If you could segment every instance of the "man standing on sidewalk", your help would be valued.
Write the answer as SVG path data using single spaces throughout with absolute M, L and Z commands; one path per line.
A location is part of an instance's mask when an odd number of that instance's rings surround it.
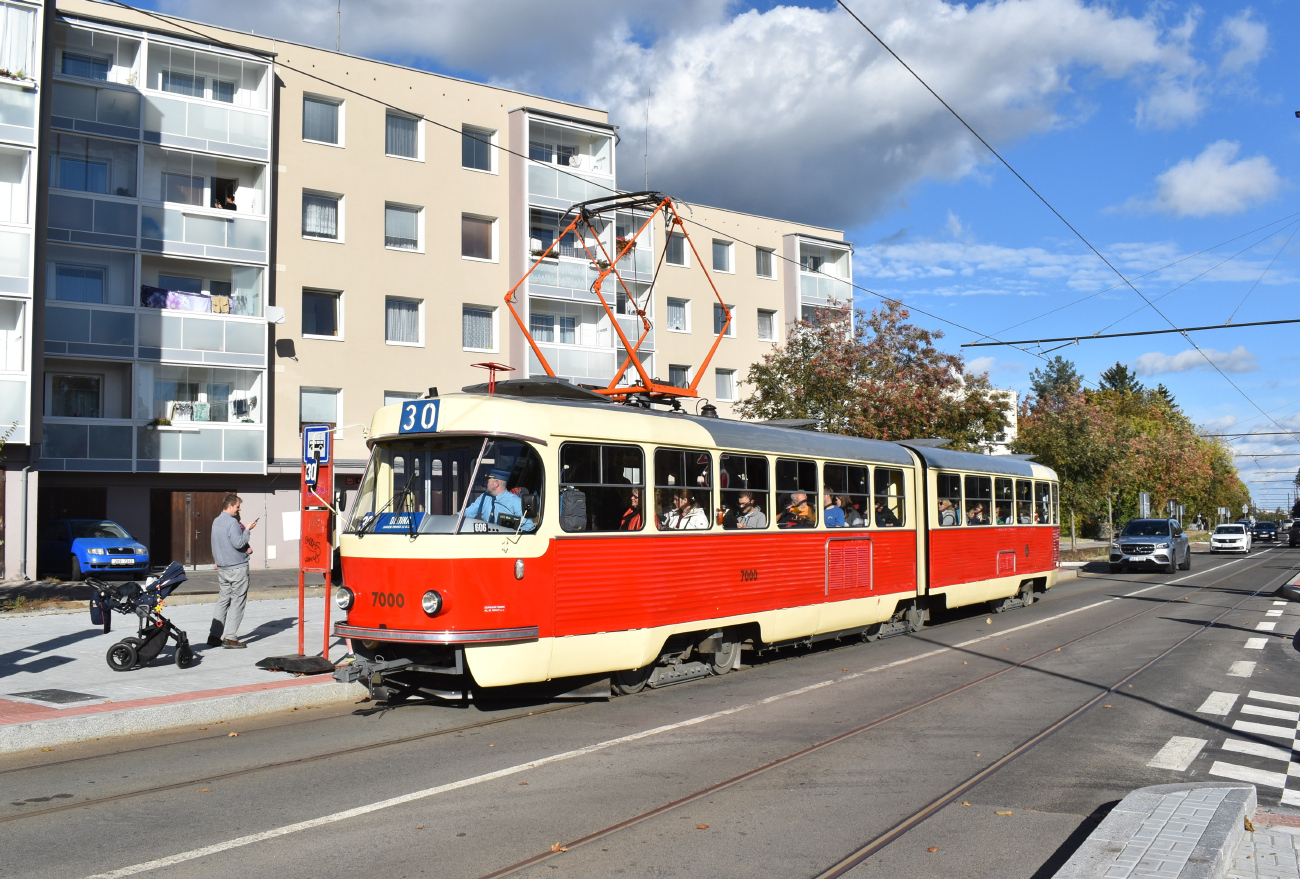
M 213 522 L 211 533 L 212 552 L 217 568 L 219 583 L 219 595 L 207 643 L 209 647 L 243 648 L 247 645 L 236 638 L 243 617 L 249 585 L 249 555 L 252 549 L 248 545 L 251 530 L 259 523 L 255 521 L 245 529 L 237 517 L 243 500 L 235 494 L 228 494 L 223 501 L 223 510 Z

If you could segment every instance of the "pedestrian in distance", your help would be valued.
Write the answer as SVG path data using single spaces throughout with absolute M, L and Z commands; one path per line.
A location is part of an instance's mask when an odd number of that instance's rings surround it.
M 219 594 L 207 643 L 209 647 L 243 648 L 247 645 L 237 637 L 245 609 L 249 584 L 249 556 L 252 551 L 249 541 L 252 529 L 258 525 L 258 519 L 245 528 L 239 520 L 242 499 L 234 494 L 228 494 L 223 501 L 223 510 L 213 522 L 211 530 L 212 554 L 218 570 Z

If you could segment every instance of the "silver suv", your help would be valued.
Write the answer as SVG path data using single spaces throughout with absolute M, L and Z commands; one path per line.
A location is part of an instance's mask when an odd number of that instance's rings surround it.
M 1167 573 L 1174 573 L 1176 569 L 1189 570 L 1191 566 L 1190 542 L 1179 523 L 1172 519 L 1135 519 L 1126 524 L 1120 534 L 1111 545 L 1109 569 L 1111 573 L 1118 573 L 1128 567 L 1156 567 Z

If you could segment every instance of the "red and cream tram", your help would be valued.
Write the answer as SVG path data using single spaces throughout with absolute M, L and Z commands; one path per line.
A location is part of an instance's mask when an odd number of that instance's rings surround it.
M 626 693 L 732 669 L 742 651 L 840 637 L 874 638 L 921 627 L 932 609 L 992 601 L 998 609 L 1032 602 L 1034 593 L 1052 587 L 1059 553 L 1057 480 L 1052 470 L 1024 460 L 956 452 L 919 443 L 882 442 L 617 404 L 553 380 L 499 382 L 493 395 L 485 389 L 386 406 L 375 414 L 369 440 L 372 456 L 340 542 L 344 582 L 335 595 L 347 618 L 336 627 L 358 657 L 336 676 L 365 682 L 378 699 L 553 681 L 555 693 L 587 687 Z

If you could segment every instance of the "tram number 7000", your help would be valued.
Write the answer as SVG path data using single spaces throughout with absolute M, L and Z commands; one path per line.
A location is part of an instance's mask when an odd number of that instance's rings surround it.
M 372 591 L 372 606 L 379 606 L 400 608 L 404 606 L 404 595 L 400 593 L 388 593 Z
M 757 581 L 758 577 L 758 573 L 757 569 L 741 569 L 741 582 Z

